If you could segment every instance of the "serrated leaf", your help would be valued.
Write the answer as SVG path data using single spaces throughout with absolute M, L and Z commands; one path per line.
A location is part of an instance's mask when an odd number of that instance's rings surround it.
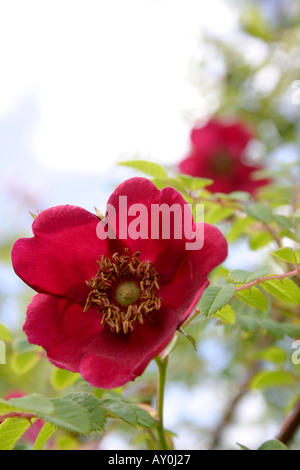
M 35 441 L 34 445 L 33 450 L 42 450 L 42 449 L 54 433 L 56 431 L 56 427 L 53 425 L 47 422 L 48 423 L 45 423 L 38 435 Z
M 130 161 L 120 162 L 117 165 L 129 167 L 140 171 L 150 176 L 152 176 L 156 178 L 161 179 L 167 178 L 167 174 L 165 169 L 160 165 L 156 163 L 144 160 L 128 160 Z
M 281 280 L 280 279 L 276 279 L 268 281 L 261 282 L 261 287 L 272 295 L 279 300 L 290 303 L 298 305 L 300 302 L 300 290 L 296 284 L 291 280 L 286 278 Z
M 206 315 L 211 315 L 219 310 L 227 304 L 232 298 L 235 291 L 235 285 L 231 283 L 223 287 L 219 287 L 215 286 L 209 287 L 204 291 L 201 297 L 200 304 L 200 312 Z
M 283 247 L 276 250 L 271 253 L 272 255 L 282 260 L 292 264 L 298 264 L 297 254 L 296 254 L 295 250 L 289 247 Z
M 268 205 L 260 203 L 255 203 L 253 204 L 245 207 L 245 212 L 252 217 L 257 220 L 261 222 L 266 224 L 270 223 L 273 219 L 273 214 L 271 209 Z
M 18 441 L 31 425 L 30 421 L 28 419 L 12 418 L 7 418 L 0 426 L 0 450 L 12 450 Z
M 38 416 L 42 418 L 46 421 L 57 427 L 73 432 L 83 434 L 89 434 L 91 431 L 91 420 L 89 414 L 86 409 L 82 406 L 76 403 L 63 398 L 51 398 L 50 400 L 54 407 L 54 413 L 50 415 L 41 414 Z
M 147 428 L 153 428 L 155 425 L 155 421 L 153 417 L 145 410 L 139 406 L 131 404 L 130 405 L 131 409 L 133 410 L 137 417 L 137 424 L 140 426 Z
M 271 268 L 267 267 L 266 268 L 262 268 L 259 270 L 253 272 L 245 270 L 238 269 L 230 271 L 228 277 L 234 282 L 240 284 L 246 284 L 258 279 L 259 279 L 267 275 L 271 272 Z
M 246 283 L 249 283 L 255 280 L 260 279 L 270 274 L 271 272 L 271 268 L 269 267 L 265 267 L 251 273 L 247 279 Z
M 288 447 L 281 442 L 277 440 L 269 440 L 265 442 L 256 450 L 288 450 Z
M 247 281 L 248 277 L 253 273 L 250 271 L 248 271 L 240 269 L 236 269 L 229 272 L 228 276 L 233 283 L 243 284 L 247 283 Z
M 50 382 L 53 388 L 58 391 L 63 390 L 68 387 L 72 385 L 81 377 L 79 373 L 74 373 L 64 369 L 55 368 L 52 373 L 50 378 Z
M 107 411 L 111 413 L 112 415 L 121 419 L 129 424 L 133 425 L 133 426 L 137 425 L 138 421 L 138 420 L 137 416 L 135 412 L 130 406 L 130 405 L 120 400 L 108 399 L 102 399 L 104 400 L 100 400 L 101 403 Z
M 250 389 L 255 390 L 253 389 L 258 389 L 263 390 L 271 387 L 286 386 L 291 385 L 297 382 L 297 378 L 289 371 L 276 371 L 264 370 L 258 372 L 252 379 L 250 385 Z
M 225 323 L 234 324 L 235 322 L 235 312 L 233 308 L 229 305 L 225 305 L 225 306 L 216 312 L 214 314 L 215 317 L 219 318 Z
M 30 394 L 32 395 L 27 395 L 23 397 L 16 398 L 12 398 L 6 402 L 11 406 L 24 411 L 30 412 L 37 415 L 37 416 L 54 413 L 55 409 L 53 405 L 49 399 L 41 395 L 37 394 Z
M 267 300 L 262 292 L 256 287 L 251 287 L 251 289 L 246 289 L 239 291 L 235 292 L 235 296 L 240 300 L 249 306 L 256 308 L 263 312 L 265 312 L 267 308 L 268 304 Z
M 91 431 L 95 432 L 98 431 L 103 430 L 106 422 L 106 413 L 104 408 L 99 399 L 95 396 L 90 393 L 84 392 L 77 392 L 66 395 L 62 398 L 72 401 L 82 406 L 86 409 L 90 416 L 91 420 Z

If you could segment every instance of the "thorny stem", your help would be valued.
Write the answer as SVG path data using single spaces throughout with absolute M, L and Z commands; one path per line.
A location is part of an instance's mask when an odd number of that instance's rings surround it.
M 250 288 L 256 285 L 269 280 L 280 279 L 278 280 L 282 279 L 295 276 L 300 275 L 300 267 L 296 266 L 298 267 L 294 270 L 287 273 L 262 277 L 251 282 L 238 287 L 235 290 L 236 292 Z
M 158 356 L 155 360 L 157 364 L 159 373 L 158 380 L 157 403 L 157 413 L 159 421 L 157 425 L 157 431 L 161 450 L 168 450 L 168 446 L 164 428 L 163 421 L 164 394 L 165 388 L 166 374 L 168 362 L 168 356 L 163 359 Z

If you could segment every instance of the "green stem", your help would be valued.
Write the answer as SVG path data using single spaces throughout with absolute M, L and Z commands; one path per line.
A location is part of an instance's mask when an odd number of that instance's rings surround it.
M 162 359 L 159 355 L 155 360 L 157 364 L 159 373 L 158 380 L 157 403 L 157 413 L 159 420 L 157 427 L 157 431 L 161 450 L 168 450 L 168 446 L 164 428 L 163 423 L 163 418 L 164 396 L 166 378 L 166 374 L 168 362 L 168 356 Z

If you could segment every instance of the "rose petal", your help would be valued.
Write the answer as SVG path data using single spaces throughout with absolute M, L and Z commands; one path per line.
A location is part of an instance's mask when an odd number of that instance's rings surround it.
M 84 313 L 82 306 L 61 298 L 43 294 L 37 294 L 33 298 L 27 310 L 27 316 L 23 329 L 27 336 L 30 343 L 41 346 L 46 350 L 49 360 L 59 367 L 65 368 L 74 372 L 78 372 L 83 349 L 94 339 L 102 328 L 101 323 L 101 317 L 97 310 L 93 308 Z
M 197 223 L 197 225 L 203 227 L 204 241 L 203 247 L 199 250 L 190 250 L 186 252 L 186 258 L 183 259 L 176 273 L 169 284 L 162 284 L 158 295 L 162 297 L 164 305 L 176 312 L 179 317 L 181 323 L 188 317 L 199 300 L 203 291 L 209 285 L 208 275 L 212 270 L 226 259 L 228 252 L 228 245 L 226 240 L 218 228 L 208 224 Z
M 154 319 L 152 322 L 146 319 L 143 325 L 136 324 L 133 331 L 127 335 L 112 333 L 105 327 L 97 337 L 85 350 L 84 355 L 80 363 L 80 372 L 85 379 L 93 386 L 103 388 L 114 388 L 125 384 L 143 373 L 149 362 L 159 354 L 169 343 L 179 325 L 178 317 L 176 313 L 166 308 L 154 313 Z
M 160 275 L 161 279 L 167 280 L 173 275 L 177 268 L 181 258 L 184 254 L 185 248 L 184 225 L 184 206 L 188 204 L 179 193 L 172 188 L 165 188 L 159 191 L 153 183 L 144 178 L 135 177 L 130 179 L 119 185 L 107 202 L 114 207 L 116 212 L 116 232 L 118 237 L 122 237 L 122 232 L 125 236 L 122 240 L 125 246 L 129 247 L 132 252 L 141 251 L 140 260 L 150 260 Z M 134 204 L 139 204 L 144 215 L 140 219 L 147 231 L 143 232 L 146 238 L 140 238 L 134 239 L 130 228 L 140 213 L 138 212 L 133 215 L 126 215 L 130 209 Z M 163 224 L 159 222 L 160 229 L 157 233 L 158 238 L 156 239 L 151 231 L 157 229 L 156 219 L 152 214 L 153 205 L 160 206 L 164 204 L 166 219 L 166 226 L 170 230 L 162 231 Z M 174 204 L 178 215 L 176 222 L 176 228 L 179 229 L 180 223 L 182 230 L 182 237 L 176 239 L 174 235 L 174 222 L 173 215 L 170 216 L 168 211 Z M 126 196 L 126 205 L 122 206 L 122 202 L 120 198 Z
M 95 275 L 98 269 L 97 262 L 103 254 L 108 255 L 110 248 L 106 240 L 101 240 L 97 237 L 96 230 L 99 219 L 94 215 L 79 207 L 67 205 L 50 208 L 41 212 L 34 221 L 32 227 L 34 237 L 19 239 L 14 245 L 12 252 L 12 261 L 16 274 L 37 292 L 61 296 L 76 302 L 84 304 L 89 290 L 84 282 Z

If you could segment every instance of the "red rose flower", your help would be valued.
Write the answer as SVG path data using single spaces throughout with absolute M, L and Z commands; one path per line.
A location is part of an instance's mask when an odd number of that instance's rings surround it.
M 227 257 L 227 242 L 219 230 L 208 224 L 193 224 L 194 229 L 204 228 L 204 246 L 198 250 L 186 250 L 186 237 L 176 238 L 173 231 L 175 227 L 173 221 L 169 238 L 121 238 L 122 223 L 116 226 L 116 238 L 101 239 L 97 236 L 98 224 L 104 224 L 98 217 L 79 207 L 65 205 L 51 208 L 40 213 L 33 222 L 33 237 L 20 239 L 15 243 L 12 253 L 13 266 L 17 274 L 30 286 L 38 292 L 28 307 L 24 330 L 30 343 L 42 346 L 47 352 L 48 359 L 56 366 L 80 373 L 94 387 L 113 388 L 124 384 L 142 374 L 149 362 L 165 348 L 180 325 L 192 311 L 208 283 L 208 274 Z M 120 203 L 120 196 L 126 196 L 128 207 L 138 203 L 150 210 L 153 204 L 177 205 L 182 209 L 186 203 L 179 193 L 171 188 L 165 188 L 160 191 L 149 180 L 142 178 L 131 178 L 118 186 L 107 202 L 115 208 L 116 218 L 120 218 L 124 209 Z M 132 215 L 127 216 L 127 229 L 135 219 Z
M 203 177 L 213 179 L 214 183 L 208 186 L 209 191 L 214 192 L 230 193 L 234 191 L 244 191 L 253 194 L 260 186 L 268 184 L 269 180 L 265 179 L 259 180 L 251 180 L 252 172 L 262 169 L 261 165 L 251 166 L 245 164 L 242 158 L 246 147 L 253 136 L 241 123 L 226 123 L 212 119 L 203 127 L 192 129 L 191 134 L 192 149 L 187 157 L 179 165 L 179 171 L 184 174 L 196 177 Z

